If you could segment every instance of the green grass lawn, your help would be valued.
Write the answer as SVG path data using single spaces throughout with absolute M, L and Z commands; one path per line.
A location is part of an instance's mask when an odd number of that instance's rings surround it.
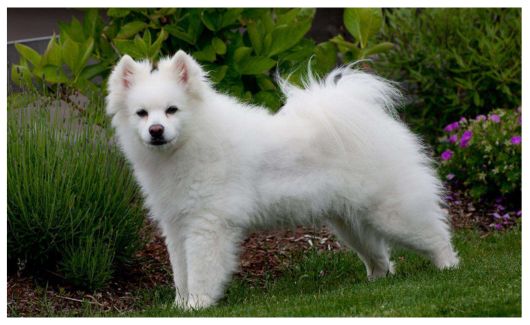
M 324 253 L 311 252 L 300 257 L 294 265 L 279 278 L 265 281 L 264 287 L 252 287 L 251 283 L 242 279 L 233 280 L 227 290 L 226 297 L 215 307 L 200 311 L 185 312 L 171 308 L 174 290 L 170 287 L 160 287 L 155 290 L 138 292 L 141 297 L 137 312 L 122 314 L 98 314 L 102 316 L 310 316 L 521 316 L 521 231 L 517 229 L 502 233 L 493 233 L 481 238 L 478 232 L 460 231 L 455 234 L 455 242 L 461 257 L 461 266 L 458 270 L 438 271 L 426 260 L 412 253 L 398 250 L 392 254 L 398 268 L 395 276 L 373 282 L 367 282 L 364 269 L 359 259 L 350 252 Z M 86 316 L 97 316 L 87 308 Z

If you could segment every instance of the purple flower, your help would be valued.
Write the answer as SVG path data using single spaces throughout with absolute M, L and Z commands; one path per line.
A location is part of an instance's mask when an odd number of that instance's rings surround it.
M 519 218 L 522 214 L 522 211 L 520 210 L 519 211 L 518 210 L 516 214 Z
M 478 115 L 476 118 L 476 121 L 485 121 L 487 119 L 486 116 L 481 114 L 482 115 Z
M 493 218 L 497 220 L 501 219 L 500 213 L 499 215 L 496 211 L 495 213 L 492 214 Z
M 460 147 L 464 148 L 468 146 L 471 139 L 473 135 L 472 131 L 467 130 L 463 133 L 462 137 L 460 141 Z
M 496 231 L 497 230 L 502 230 L 503 229 L 502 224 L 495 224 Z
M 511 139 L 511 143 L 515 145 L 521 144 L 522 139 L 521 136 L 513 136 Z
M 452 173 L 450 173 L 446 175 L 446 179 L 449 180 L 451 180 L 456 176 Z
M 449 137 L 449 142 L 452 143 L 456 143 L 458 140 L 458 135 L 456 134 L 454 134 Z
M 451 132 L 458 129 L 459 128 L 459 124 L 458 122 L 454 122 L 449 124 L 444 128 L 444 131 L 449 132 Z
M 496 114 L 491 114 L 493 115 L 490 115 L 489 119 L 493 122 L 495 123 L 499 123 L 500 121 L 500 116 Z
M 446 161 L 452 158 L 453 154 L 454 153 L 450 150 L 448 149 L 444 151 L 441 155 L 442 160 Z
M 500 204 L 495 204 L 495 208 L 499 211 L 501 211 L 505 210 L 505 207 Z
M 510 218 L 509 214 L 507 213 L 505 214 L 501 217 L 505 220 L 509 220 Z
M 467 120 L 465 117 L 461 117 L 459 121 L 460 124 L 462 124 L 468 121 Z

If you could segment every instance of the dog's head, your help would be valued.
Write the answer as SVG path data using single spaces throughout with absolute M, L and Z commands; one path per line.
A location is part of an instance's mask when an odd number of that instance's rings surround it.
M 183 133 L 187 120 L 192 118 L 193 112 L 208 86 L 204 72 L 195 60 L 181 50 L 171 58 L 163 59 L 159 62 L 157 70 L 147 61 L 137 62 L 127 55 L 123 56 L 112 72 L 108 82 L 107 113 L 113 117 L 113 124 L 117 127 L 125 127 L 136 132 L 142 142 L 150 148 L 168 148 L 176 145 Z

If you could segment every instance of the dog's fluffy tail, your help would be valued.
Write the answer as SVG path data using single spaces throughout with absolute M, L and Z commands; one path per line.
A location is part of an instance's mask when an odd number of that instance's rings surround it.
M 324 78 L 316 78 L 310 70 L 301 88 L 293 85 L 286 80 L 278 78 L 278 83 L 286 98 L 286 103 L 278 114 L 296 116 L 308 120 L 317 127 L 323 128 L 326 134 L 332 137 L 339 148 L 346 149 L 353 142 L 358 144 L 361 148 L 370 146 L 366 142 L 373 130 L 368 129 L 378 126 L 382 119 L 398 119 L 397 108 L 402 100 L 402 95 L 395 84 L 380 77 L 352 68 L 352 64 L 334 70 Z
M 300 88 L 290 83 L 287 79 L 277 78 L 280 88 L 286 99 L 286 107 L 289 107 L 288 103 L 299 98 L 313 94 L 320 94 L 324 91 L 333 89 L 350 98 L 354 98 L 356 101 L 369 103 L 381 109 L 394 118 L 398 118 L 397 109 L 402 103 L 402 95 L 398 88 L 396 83 L 352 67 L 357 63 L 353 63 L 346 66 L 340 67 L 335 69 L 323 78 L 319 78 L 314 75 L 309 67 L 307 77 L 301 81 L 304 87 Z

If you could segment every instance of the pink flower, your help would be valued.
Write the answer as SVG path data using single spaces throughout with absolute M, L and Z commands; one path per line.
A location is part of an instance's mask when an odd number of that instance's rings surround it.
M 449 142 L 452 143 L 456 143 L 458 140 L 458 135 L 454 134 L 449 137 Z
M 495 123 L 499 123 L 500 121 L 500 116 L 496 114 L 491 114 L 493 115 L 490 115 L 489 119 L 493 122 Z
M 521 136 L 513 136 L 511 139 L 511 143 L 515 145 L 521 144 L 522 140 Z
M 441 155 L 441 159 L 445 161 L 446 161 L 452 158 L 453 154 L 454 153 L 450 150 L 448 149 L 444 151 Z
M 450 173 L 446 175 L 446 179 L 449 180 L 451 180 L 456 176 L 452 173 Z
M 485 121 L 487 119 L 486 116 L 481 114 L 482 115 L 478 115 L 476 118 L 476 121 Z
M 460 147 L 464 148 L 468 146 L 471 139 L 473 135 L 472 131 L 467 130 L 463 133 L 462 137 L 460 141 Z

